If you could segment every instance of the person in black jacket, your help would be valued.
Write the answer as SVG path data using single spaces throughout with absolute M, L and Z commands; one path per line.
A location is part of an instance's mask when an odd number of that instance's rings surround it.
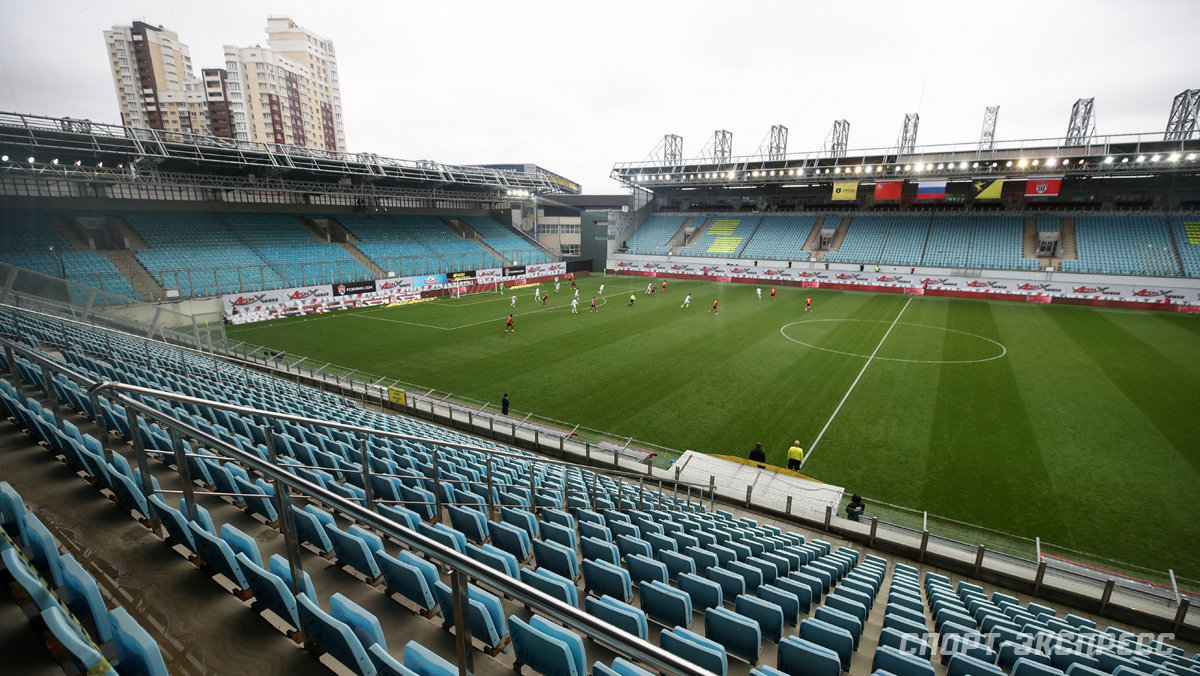
M 851 501 L 845 507 L 847 518 L 854 521 L 860 521 L 861 516 L 865 510 L 865 504 L 858 493 L 852 495 Z
M 757 442 L 755 448 L 750 451 L 748 458 L 750 461 L 758 463 L 758 468 L 765 468 L 766 456 L 761 442 Z
M 503 396 L 501 406 L 503 415 L 508 415 L 509 413 L 510 402 L 509 401 L 509 395 L 506 391 Z

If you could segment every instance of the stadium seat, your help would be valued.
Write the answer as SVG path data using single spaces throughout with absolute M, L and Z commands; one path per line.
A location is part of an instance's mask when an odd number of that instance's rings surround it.
M 690 595 L 683 591 L 661 582 L 653 581 L 642 584 L 639 588 L 639 594 L 642 608 L 649 618 L 667 627 L 680 626 L 684 628 L 690 628 L 692 616 L 692 600 Z
M 582 571 L 585 593 L 589 592 L 601 596 L 609 596 L 628 603 L 632 596 L 632 584 L 628 571 L 605 561 L 597 560 L 585 560 L 582 565 Z
M 801 622 L 799 635 L 802 639 L 833 650 L 838 656 L 844 671 L 849 671 L 855 644 L 853 636 L 845 629 L 814 618 L 809 618 Z
M 492 540 L 492 544 L 514 556 L 519 562 L 524 563 L 531 557 L 532 551 L 528 533 L 521 529 L 508 523 L 489 521 L 488 527 Z
M 817 608 L 813 616 L 815 619 L 843 629 L 848 632 L 853 640 L 853 648 L 857 650 L 864 624 L 854 616 L 836 609 L 828 605 L 828 598 L 827 605 Z
M 639 586 L 645 581 L 655 581 L 668 582 L 669 577 L 666 566 L 660 562 L 640 554 L 631 554 L 626 559 L 626 567 L 630 574 L 631 581 L 634 586 Z
M 238 552 L 236 558 L 254 595 L 254 609 L 259 610 L 269 610 L 281 620 L 291 626 L 294 631 L 298 631 L 301 627 L 295 595 L 279 577 L 255 564 L 244 553 Z
M 608 596 L 598 598 L 588 596 L 585 600 L 585 609 L 589 614 L 617 627 L 644 640 L 648 638 L 648 626 L 645 611 Z
M 235 558 L 233 551 L 225 541 L 213 535 L 193 522 L 189 522 L 189 527 L 198 550 L 197 554 L 203 564 L 207 565 L 213 572 L 221 575 L 229 581 L 235 588 L 235 594 L 244 595 L 248 584 Z
M 558 637 L 550 635 L 513 615 L 507 620 L 512 634 L 512 642 L 515 654 L 515 669 L 519 673 L 523 665 L 527 665 L 540 674 L 570 676 L 587 676 L 580 672 L 578 663 L 569 645 Z
M 507 552 L 486 544 L 481 547 L 473 544 L 468 544 L 466 554 L 470 557 L 515 578 L 519 577 L 521 568 L 515 557 Z
M 619 566 L 620 562 L 620 553 L 616 546 L 607 541 L 589 536 L 585 536 L 580 539 L 580 549 L 582 554 L 582 558 L 586 560 L 602 560 L 615 565 Z M 590 525 L 586 523 L 581 523 L 581 528 Z
M 505 624 L 502 605 L 498 597 L 472 584 L 468 584 L 469 625 L 472 636 L 482 642 L 489 654 L 494 655 L 508 650 L 509 635 Z M 433 586 L 434 595 L 439 604 L 439 609 L 446 627 L 454 626 L 455 620 L 452 589 L 438 580 Z
M 432 564 L 406 551 L 401 551 L 396 558 L 384 552 L 375 552 L 375 559 L 383 578 L 386 595 L 399 594 L 415 603 L 426 616 L 432 616 L 438 605 L 432 587 L 440 578 L 437 568 Z
M 672 629 L 664 629 L 659 636 L 659 643 L 662 648 L 719 676 L 726 676 L 728 671 L 728 662 L 725 648 L 720 644 L 681 627 L 676 627 Z
M 578 590 L 572 581 L 550 570 L 531 570 L 527 568 L 521 568 L 519 574 L 521 581 L 549 595 L 575 607 L 579 607 Z
M 1010 676 L 1065 676 L 1064 672 L 1048 664 L 1045 664 L 1026 657 L 1020 657 L 1016 661 L 1010 672 Z
M 947 676 L 1003 676 L 1005 672 L 994 664 L 971 656 L 964 653 L 956 653 L 950 657 L 947 667 Z
M 875 651 L 872 663 L 872 671 L 881 670 L 900 676 L 934 676 L 934 669 L 930 663 L 911 654 L 888 646 L 879 646 Z
M 611 665 L 605 665 L 598 661 L 593 664 L 592 676 L 653 676 L 650 672 L 620 657 L 615 657 Z
M 459 672 L 456 666 L 418 643 L 414 640 L 410 640 L 404 647 L 404 666 L 419 676 L 457 676 Z
M 375 674 L 376 670 L 360 640 L 348 625 L 322 610 L 318 605 L 305 594 L 301 593 L 296 596 L 300 618 L 306 638 L 319 653 L 328 653 L 342 664 L 360 674 Z
M 47 628 L 61 646 L 67 657 L 79 673 L 100 675 L 117 673 L 91 641 L 84 635 L 66 612 L 60 607 L 55 605 L 44 610 L 41 617 Z
M 778 664 L 779 670 L 792 676 L 800 675 L 807 676 L 840 676 L 842 669 L 840 657 L 835 651 L 795 636 L 789 636 L 780 641 L 778 651 Z
M 553 541 L 541 540 L 532 540 L 532 546 L 536 563 L 538 568 L 546 568 L 570 580 L 578 580 L 580 573 L 578 558 L 575 551 Z
M 82 622 L 85 630 L 98 642 L 104 642 L 112 639 L 111 620 L 101 592 L 94 578 L 69 554 L 62 554 L 61 559 L 61 567 L 63 578 L 63 586 L 59 596 L 74 616 Z

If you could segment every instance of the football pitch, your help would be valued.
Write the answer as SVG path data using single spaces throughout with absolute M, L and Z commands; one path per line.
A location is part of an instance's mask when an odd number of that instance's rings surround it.
M 509 391 L 514 409 L 672 448 L 745 456 L 761 440 L 772 464 L 786 465 L 786 448 L 797 439 L 807 454 L 803 472 L 869 498 L 1155 569 L 1200 579 L 1200 319 L 1197 315 L 780 287 L 777 300 L 756 297 L 754 285 L 667 280 L 667 291 L 647 297 L 645 277 L 581 278 L 579 314 L 570 313 L 571 287 L 542 284 L 548 307 L 535 300 L 533 287 L 392 307 L 379 307 L 227 328 L 230 338 L 493 403 Z M 504 333 L 505 319 L 512 311 L 516 332 Z M 597 296 L 598 312 L 589 312 L 591 296 Z M 805 296 L 813 299 L 813 312 L 805 312 Z M 690 292 L 691 308 L 679 307 Z

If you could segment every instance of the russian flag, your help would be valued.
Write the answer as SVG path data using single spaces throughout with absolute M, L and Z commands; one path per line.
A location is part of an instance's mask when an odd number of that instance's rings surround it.
M 941 199 L 945 199 L 946 195 L 946 183 L 945 179 L 940 181 L 919 181 L 916 200 Z

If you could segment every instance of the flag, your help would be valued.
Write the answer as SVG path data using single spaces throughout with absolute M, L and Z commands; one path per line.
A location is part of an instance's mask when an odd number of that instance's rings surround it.
M 856 200 L 857 196 L 858 182 L 834 182 L 832 190 L 832 200 Z
M 916 197 L 917 200 L 936 199 L 945 199 L 946 195 L 946 181 L 918 181 L 918 189 Z
M 973 185 L 975 195 L 974 199 L 979 200 L 1000 199 L 1003 185 L 1004 179 L 991 180 L 993 181 L 983 180 L 976 180 Z
M 876 201 L 889 200 L 900 200 L 903 186 L 903 181 L 881 181 L 876 183 L 874 193 L 874 198 Z
M 1028 179 L 1025 192 L 1025 197 L 1048 196 L 1057 196 L 1059 193 L 1062 177 L 1052 178 Z

